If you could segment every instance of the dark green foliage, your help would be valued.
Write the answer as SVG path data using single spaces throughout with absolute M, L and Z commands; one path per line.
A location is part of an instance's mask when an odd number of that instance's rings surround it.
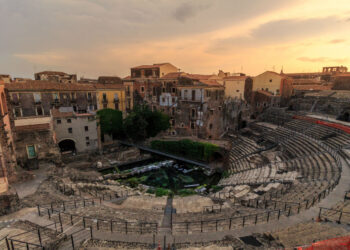
M 200 142 L 190 141 L 192 140 L 184 139 L 186 140 L 174 141 L 162 141 L 156 140 L 151 142 L 151 147 L 155 149 L 187 157 L 198 160 L 206 161 L 210 161 L 213 157 L 214 153 L 218 151 L 219 147 L 213 144 Z
M 158 197 L 165 196 L 169 195 L 169 190 L 167 189 L 161 188 L 157 188 L 155 191 L 155 195 Z
M 183 196 L 187 196 L 195 194 L 198 194 L 192 189 L 180 189 L 182 190 L 178 190 L 178 195 Z
M 100 121 L 99 121 L 101 128 L 101 134 L 107 134 L 113 136 L 114 138 L 118 138 L 122 136 L 123 136 L 123 123 L 122 112 L 117 110 L 111 109 L 102 109 L 104 110 L 99 110 L 97 113 L 98 116 Z
M 134 109 L 128 116 L 124 121 L 124 130 L 128 137 L 134 140 L 134 141 L 138 141 L 143 140 L 147 138 L 156 136 L 160 132 L 168 129 L 170 125 L 168 116 L 158 111 L 151 111 L 147 105 L 141 105 L 143 106 L 138 106 L 134 108 Z

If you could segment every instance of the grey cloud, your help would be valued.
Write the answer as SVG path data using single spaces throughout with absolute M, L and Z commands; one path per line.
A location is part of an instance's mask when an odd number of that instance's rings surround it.
M 175 9 L 174 16 L 176 20 L 183 22 L 185 22 L 187 19 L 194 18 L 196 14 L 200 11 L 205 9 L 209 7 L 209 5 L 204 5 L 202 4 L 198 5 L 192 4 L 188 2 L 184 2 L 186 3 L 183 3 L 178 7 Z

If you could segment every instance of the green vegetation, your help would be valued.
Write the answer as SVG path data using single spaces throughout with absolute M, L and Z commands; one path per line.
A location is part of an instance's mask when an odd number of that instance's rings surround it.
M 143 105 L 135 107 L 133 111 L 128 115 L 124 121 L 124 130 L 126 135 L 131 139 L 135 141 L 143 140 L 147 138 L 156 136 L 160 132 L 166 130 L 170 127 L 169 118 L 168 116 L 158 111 L 151 111 L 147 105 Z
M 187 196 L 195 194 L 198 194 L 192 189 L 180 189 L 182 190 L 178 190 L 178 195 L 183 196 Z
M 102 137 L 105 133 L 106 134 L 113 136 L 114 139 L 123 135 L 123 123 L 122 112 L 117 110 L 109 109 L 98 110 L 97 114 L 99 118 L 99 122 L 101 127 L 101 131 Z
M 209 161 L 213 159 L 214 153 L 218 151 L 219 147 L 216 145 L 208 143 L 198 142 L 193 141 L 186 139 L 178 141 L 163 141 L 155 140 L 151 142 L 151 148 L 155 149 L 187 157 L 194 159 L 199 160 Z
M 151 111 L 148 106 L 144 105 L 135 107 L 131 113 L 123 120 L 122 113 L 121 111 L 110 109 L 104 109 L 97 112 L 100 122 L 102 136 L 105 134 L 111 135 L 115 139 L 123 139 L 127 137 L 135 141 L 143 140 L 147 138 L 156 136 L 160 132 L 168 129 L 170 125 L 169 121 L 169 117 L 161 112 L 157 111 Z
M 170 190 L 163 188 L 156 188 L 155 193 L 156 197 L 167 196 L 170 194 Z

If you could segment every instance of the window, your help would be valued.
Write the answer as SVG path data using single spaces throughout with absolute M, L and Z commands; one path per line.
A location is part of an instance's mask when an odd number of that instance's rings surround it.
M 20 108 L 16 108 L 15 107 L 14 112 L 15 117 L 22 117 L 22 109 Z
M 13 93 L 12 96 L 12 100 L 14 103 L 18 103 L 19 99 L 18 94 L 17 93 Z
M 43 114 L 43 110 L 41 106 L 37 106 L 39 107 L 36 107 L 36 110 L 37 116 L 42 116 Z
M 76 112 L 77 112 L 77 106 L 73 106 L 73 111 Z
M 87 140 L 85 141 L 89 141 L 90 140 L 89 137 L 84 138 Z
M 107 103 L 103 103 L 103 108 L 106 109 L 107 107 Z
M 33 95 L 35 103 L 40 103 L 41 101 L 41 94 L 39 93 L 33 93 Z
M 68 133 L 72 133 L 72 128 L 68 128 Z
M 115 93 L 114 96 L 114 101 L 118 101 L 119 100 L 118 93 Z
M 57 122 L 57 124 L 61 124 L 61 119 L 59 119 L 55 122 Z
M 67 119 L 67 123 L 71 123 L 71 119 Z
M 209 128 L 210 130 L 214 127 L 213 126 L 212 124 L 209 124 Z
M 145 90 L 144 86 L 141 86 L 141 93 L 144 93 Z
M 59 100 L 59 96 L 58 93 L 53 93 L 53 99 L 55 100 Z
M 172 89 L 172 93 L 176 93 L 176 88 L 173 87 Z
M 210 109 L 210 114 L 213 115 L 214 114 L 214 110 L 212 109 Z
M 195 123 L 193 122 L 190 123 L 191 129 L 195 129 Z
M 76 95 L 73 91 L 71 94 L 71 98 L 73 101 L 76 97 Z
M 87 95 L 87 99 L 90 100 L 92 99 L 92 96 L 91 92 L 88 92 Z
M 89 127 L 87 126 L 84 127 L 85 131 L 89 131 Z
M 239 92 L 239 90 L 236 90 L 236 92 Z
M 88 141 L 86 141 L 86 146 L 89 146 L 90 144 L 90 142 Z
M 172 104 L 175 104 L 176 101 L 175 97 L 172 97 Z
M 219 105 L 218 110 L 221 111 L 222 107 L 220 106 Z
M 103 93 L 103 101 L 106 101 L 107 99 L 106 93 Z
M 163 86 L 162 91 L 162 92 L 166 92 L 166 90 Z
M 36 150 L 34 145 L 27 145 L 27 154 L 29 159 L 35 158 L 37 156 L 36 154 Z
M 195 99 L 196 91 L 194 90 L 192 90 L 192 98 L 193 102 Z
M 119 102 L 115 102 L 115 110 L 119 110 Z
M 192 117 L 193 119 L 196 115 L 196 110 L 194 109 L 192 109 L 191 115 L 192 113 Z
M 162 102 L 165 103 L 165 97 L 162 97 Z
M 270 79 L 269 82 L 272 82 L 272 79 Z

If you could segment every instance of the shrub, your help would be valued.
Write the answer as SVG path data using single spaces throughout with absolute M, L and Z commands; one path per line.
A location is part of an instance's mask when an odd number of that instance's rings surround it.
M 155 193 L 157 197 L 166 196 L 169 194 L 169 190 L 167 189 L 161 188 L 157 188 L 155 191 Z
M 151 142 L 151 147 L 158 150 L 167 152 L 175 154 L 194 159 L 198 160 L 209 161 L 213 159 L 214 153 L 218 151 L 219 147 L 216 145 L 208 143 L 198 142 L 193 141 L 186 139 L 178 141 L 163 141 L 155 140 Z

